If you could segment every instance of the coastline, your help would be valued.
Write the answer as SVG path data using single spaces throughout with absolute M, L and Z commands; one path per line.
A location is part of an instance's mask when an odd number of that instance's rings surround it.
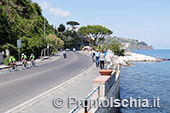
M 153 57 L 141 54 L 133 53 L 126 53 L 125 56 L 119 56 L 119 61 L 122 66 L 126 66 L 130 65 L 130 62 L 155 62 L 162 61 L 164 60 Z

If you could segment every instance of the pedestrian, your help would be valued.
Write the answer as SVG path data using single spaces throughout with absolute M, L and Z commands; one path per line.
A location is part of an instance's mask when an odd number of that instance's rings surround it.
M 107 55 L 108 51 L 106 50 L 104 54 L 105 54 L 105 57 Z
M 100 54 L 100 69 L 104 69 L 105 56 L 103 49 L 102 52 Z
M 95 54 L 96 66 L 97 68 L 99 65 L 100 53 L 97 48 L 97 52 L 96 50 Z
M 93 48 L 91 55 L 92 53 L 92 59 L 94 63 L 95 61 L 95 52 Z
M 113 64 L 113 55 L 114 55 L 110 49 L 109 49 L 106 55 L 106 65 L 107 69 L 111 68 L 111 67 Z

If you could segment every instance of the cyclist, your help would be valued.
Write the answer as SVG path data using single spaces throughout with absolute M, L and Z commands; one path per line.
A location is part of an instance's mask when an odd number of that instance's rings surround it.
M 63 54 L 63 55 L 65 59 L 67 55 L 65 50 L 64 49 Z
M 32 65 L 34 65 L 34 61 L 35 57 L 33 54 L 34 53 L 32 53 L 29 59 L 30 60 L 31 60 Z
M 12 55 L 9 59 L 9 64 L 12 66 L 13 70 L 16 66 L 16 60 Z
M 25 67 L 27 63 L 27 56 L 23 53 L 22 52 L 21 60 L 23 63 Z

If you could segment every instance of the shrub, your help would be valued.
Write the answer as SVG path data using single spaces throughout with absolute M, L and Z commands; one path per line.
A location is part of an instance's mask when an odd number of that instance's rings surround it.
M 7 66 L 8 65 L 10 56 L 6 57 L 3 61 L 3 63 Z
M 99 52 L 103 52 L 101 51 L 104 49 L 99 46 L 92 46 L 92 50 L 93 48 L 96 52 L 97 48 Z

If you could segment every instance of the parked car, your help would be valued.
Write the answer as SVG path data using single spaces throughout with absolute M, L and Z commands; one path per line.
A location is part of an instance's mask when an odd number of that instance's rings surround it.
M 66 48 L 66 51 L 70 51 L 70 49 L 68 48 Z

